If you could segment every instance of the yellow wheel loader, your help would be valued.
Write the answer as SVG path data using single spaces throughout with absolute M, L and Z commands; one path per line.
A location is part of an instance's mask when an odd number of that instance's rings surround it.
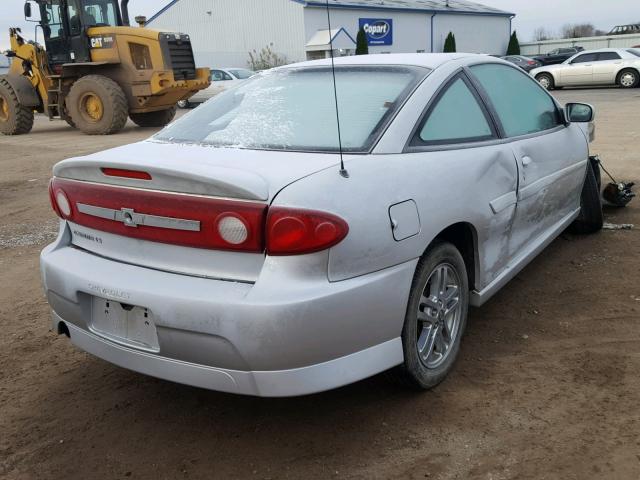
M 140 19 L 140 27 L 129 27 L 128 0 L 122 0 L 120 5 L 114 0 L 37 0 L 25 2 L 25 16 L 28 20 L 38 16 L 36 31 L 42 30 L 46 50 L 36 42 L 24 40 L 18 28 L 10 28 L 10 50 L 4 54 L 12 59 L 8 74 L 0 76 L 0 133 L 11 135 L 28 133 L 32 128 L 35 112 L 45 113 L 50 119 L 59 118 L 87 134 L 102 135 L 116 133 L 123 128 L 128 118 L 141 127 L 162 127 L 174 118 L 177 101 L 189 99 L 196 91 L 209 87 L 209 68 L 196 68 L 189 35 L 156 31 L 142 27 L 144 19 Z

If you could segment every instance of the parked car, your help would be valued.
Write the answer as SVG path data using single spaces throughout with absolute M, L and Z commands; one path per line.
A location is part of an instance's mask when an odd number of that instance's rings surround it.
M 624 88 L 630 88 L 637 87 L 640 81 L 640 51 L 633 49 L 624 49 L 605 49 L 586 51 L 572 57 L 560 65 L 544 66 L 533 70 L 529 73 L 538 80 L 541 85 L 548 89 L 560 88 L 568 86 L 613 85 L 618 85 Z
M 535 68 L 542 66 L 542 63 L 529 57 L 524 56 L 520 55 L 510 55 L 506 56 L 499 57 L 516 65 L 521 68 L 525 71 L 528 72 Z
M 603 225 L 600 198 L 587 141 L 594 110 L 586 104 L 559 105 L 535 80 L 510 63 L 488 56 L 465 54 L 392 54 L 335 58 L 341 141 L 338 136 L 331 62 L 325 59 L 269 70 L 216 97 L 145 141 L 57 163 L 50 186 L 52 205 L 61 220 L 59 237 L 41 253 L 41 270 L 55 330 L 83 350 L 122 367 L 169 380 L 216 390 L 263 396 L 294 396 L 335 388 L 387 370 L 420 388 L 434 387 L 451 369 L 459 351 L 469 305 L 482 306 L 569 225 L 579 232 L 593 232 Z
M 565 61 L 576 54 L 584 50 L 584 47 L 579 47 L 558 48 L 551 51 L 549 53 L 532 57 L 534 60 L 539 61 L 543 65 L 550 65 L 563 63 Z
M 223 69 L 215 68 L 211 68 L 210 80 L 211 84 L 207 89 L 201 90 L 187 100 L 182 100 L 177 103 L 180 108 L 189 108 L 193 106 L 206 101 L 214 96 L 231 87 L 236 86 L 254 75 L 256 72 L 242 68 L 227 68 Z

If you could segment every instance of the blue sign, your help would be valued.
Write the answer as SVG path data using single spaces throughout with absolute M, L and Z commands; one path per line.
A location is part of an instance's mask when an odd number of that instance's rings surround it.
M 393 45 L 393 19 L 383 19 L 361 18 L 359 20 L 359 28 L 364 30 L 368 41 L 368 45 L 372 46 L 381 45 Z

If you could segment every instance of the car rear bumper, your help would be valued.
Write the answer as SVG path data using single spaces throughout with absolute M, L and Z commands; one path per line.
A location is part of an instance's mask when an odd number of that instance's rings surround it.
M 41 266 L 45 291 L 53 312 L 54 330 L 62 330 L 60 323 L 66 326 L 72 342 L 83 350 L 122 367 L 168 380 L 220 391 L 263 396 L 295 396 L 326 390 L 357 381 L 403 363 L 403 353 L 400 338 L 415 261 L 344 281 L 331 283 L 326 278 L 289 278 L 288 284 L 276 275 L 251 284 L 179 275 L 113 261 L 73 247 L 53 244 L 41 253 Z M 152 312 L 157 331 L 159 350 L 152 352 L 110 339 L 92 328 L 92 300 L 94 296 L 129 305 L 143 306 Z
M 296 396 L 327 390 L 342 385 L 351 383 L 388 369 L 390 360 L 395 359 L 395 364 L 402 362 L 402 352 L 401 339 L 397 338 L 341 358 L 322 363 L 294 369 L 275 371 L 243 371 L 218 368 L 181 361 L 144 352 L 113 343 L 81 328 L 66 322 L 71 342 L 81 349 L 97 357 L 124 368 L 159 378 L 185 384 L 224 392 L 269 397 Z M 58 314 L 53 313 L 53 322 L 65 322 Z

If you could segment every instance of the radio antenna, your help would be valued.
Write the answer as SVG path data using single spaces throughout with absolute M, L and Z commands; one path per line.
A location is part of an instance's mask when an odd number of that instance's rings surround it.
M 334 95 L 337 126 L 339 146 L 340 162 L 340 175 L 345 178 L 349 178 L 349 173 L 345 168 L 342 145 L 340 121 L 338 102 L 336 79 L 333 44 L 333 38 L 331 26 L 330 10 L 329 5 L 329 0 L 326 0 L 326 6 L 328 26 L 329 39 L 331 63 Z

